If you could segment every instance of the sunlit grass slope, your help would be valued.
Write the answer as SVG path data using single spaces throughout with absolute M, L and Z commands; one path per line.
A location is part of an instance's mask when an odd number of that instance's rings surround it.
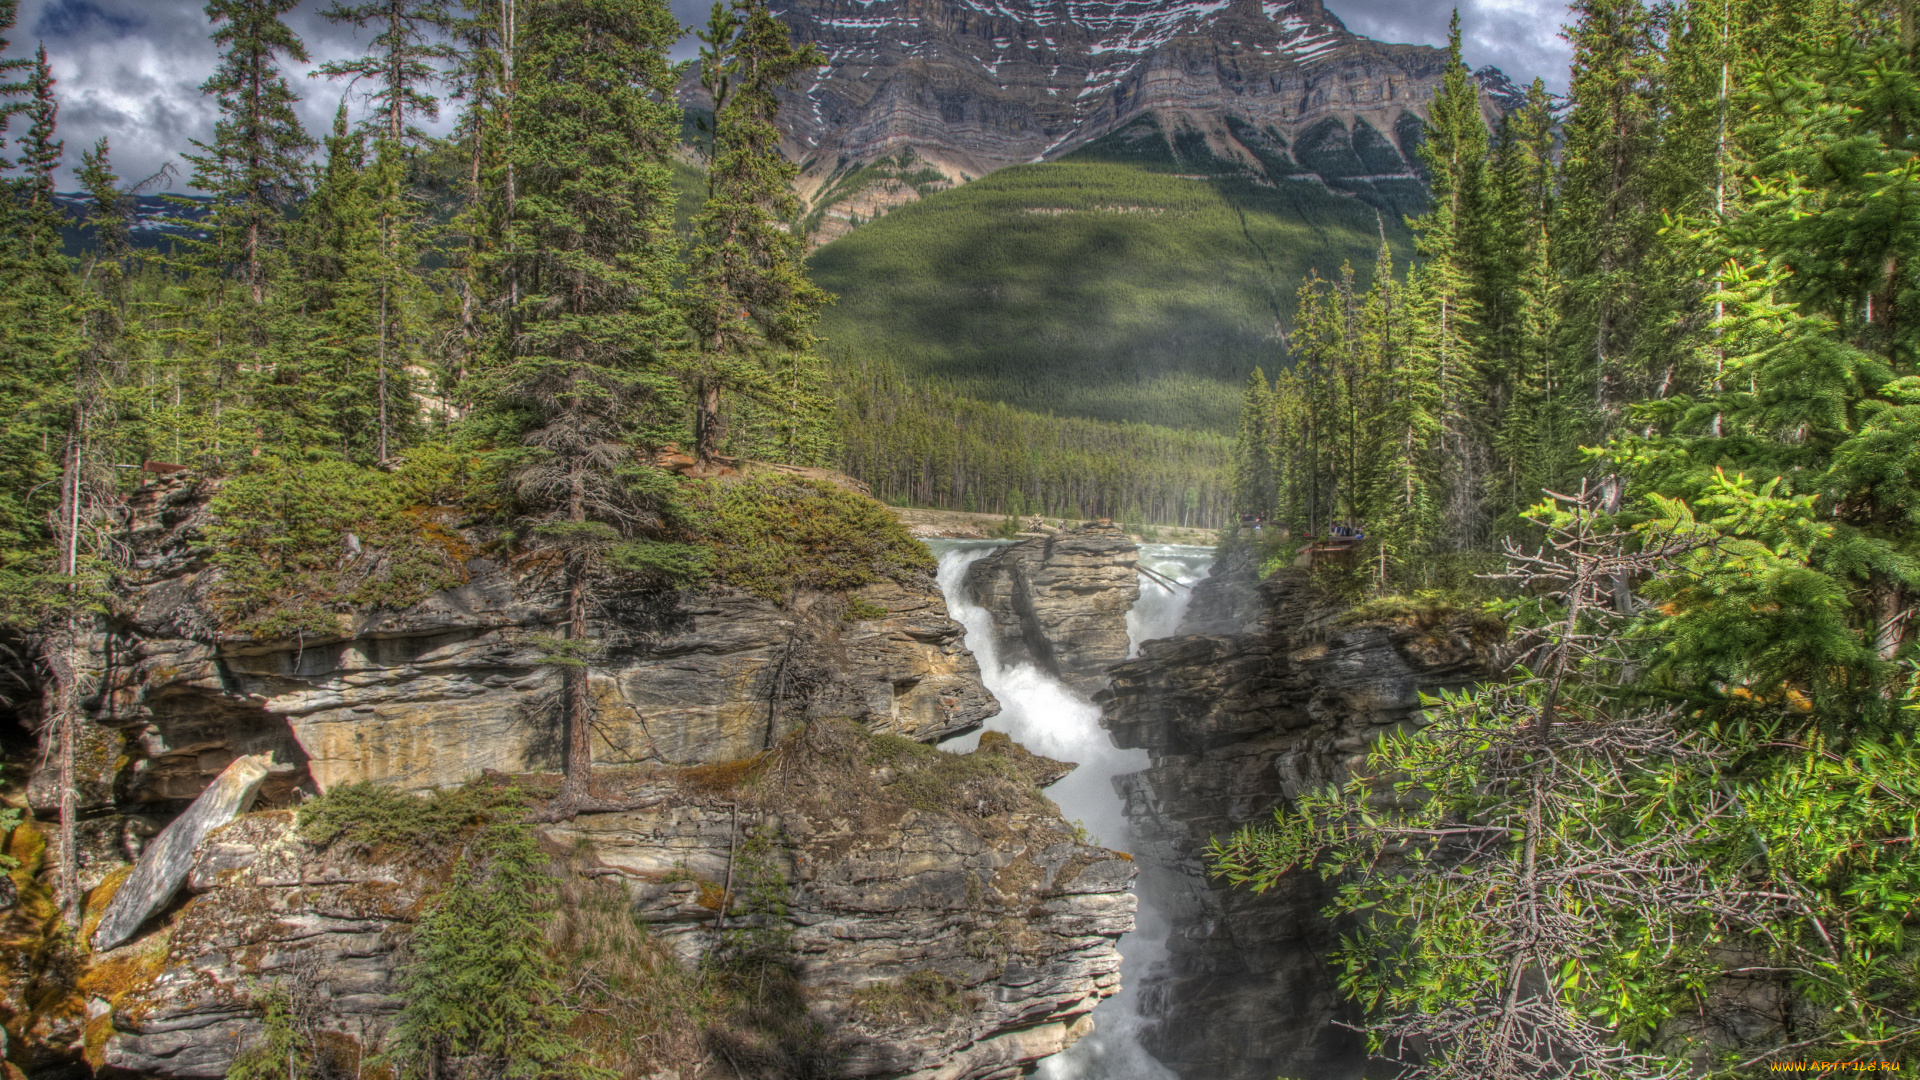
M 816 251 L 810 262 L 815 280 L 840 297 L 821 322 L 829 353 L 892 360 L 908 371 L 935 375 L 965 394 L 1041 412 L 1219 431 L 1232 427 L 1245 375 L 1255 366 L 1276 367 L 1297 284 L 1312 268 L 1331 276 L 1346 260 L 1362 271 L 1371 265 L 1384 231 L 1405 259 L 1406 229 L 1371 207 L 1300 179 L 1262 185 L 1243 175 L 1181 175 L 1174 163 L 1068 160 L 1011 168 L 905 206 Z

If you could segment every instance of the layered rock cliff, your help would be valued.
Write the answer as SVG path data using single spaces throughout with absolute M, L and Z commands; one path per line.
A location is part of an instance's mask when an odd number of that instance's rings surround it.
M 969 594 L 990 615 L 997 659 L 1002 665 L 1032 664 L 1087 696 L 1105 685 L 1108 666 L 1126 657 L 1129 645 L 1125 618 L 1139 595 L 1136 546 L 1123 530 L 1110 522 L 1090 522 L 1066 531 L 1017 543 L 971 564 L 965 582 Z
M 771 602 L 727 590 L 665 594 L 621 612 L 606 632 L 621 643 L 591 667 L 600 789 L 634 809 L 586 814 L 542 831 L 542 841 L 592 881 L 618 884 L 624 904 L 690 965 L 722 939 L 716 916 L 735 902 L 724 888 L 747 836 L 763 837 L 783 894 L 800 994 L 835 1075 L 973 1080 L 1012 1076 L 1086 1032 L 1086 1013 L 1118 987 L 1116 939 L 1132 926 L 1131 861 L 1080 840 L 1038 790 L 1071 770 L 995 738 L 965 758 L 935 752 L 928 743 L 975 727 L 996 709 L 930 575 Z M 381 1046 L 400 1002 L 394 974 L 411 925 L 448 873 L 447 862 L 404 850 L 329 847 L 302 834 L 293 810 L 303 799 L 364 780 L 413 792 L 514 775 L 537 788 L 558 765 L 554 668 L 539 662 L 535 636 L 556 618 L 556 604 L 505 554 L 468 559 L 465 583 L 402 610 L 353 610 L 329 640 L 259 641 L 222 633 L 207 602 L 217 576 L 206 560 L 207 484 L 181 477 L 140 491 L 125 535 L 134 572 L 88 647 L 97 691 L 87 700 L 77 763 L 85 920 L 96 920 L 148 839 L 240 754 L 271 754 L 276 764 L 255 812 L 214 833 L 198 848 L 185 892 L 124 947 L 93 955 L 57 934 L 34 871 L 51 869 L 31 827 L 15 832 L 11 850 L 26 864 L 9 879 L 24 899 L 0 913 L 0 1006 L 9 1061 L 37 1076 L 89 1066 L 119 1075 L 217 1077 L 262 1031 L 263 994 L 306 986 L 312 1022 L 356 1056 Z M 876 1009 L 905 980 L 939 990 L 928 1007 Z M 38 771 L 28 793 L 43 823 L 58 802 L 50 770 Z M 676 1078 L 728 1075 L 719 1057 Z
M 1063 4 L 1040 0 L 781 0 L 774 8 L 798 41 L 819 45 L 828 61 L 789 89 L 780 109 L 787 153 L 803 165 L 803 189 L 816 203 L 840 201 L 838 230 L 852 219 L 1009 165 L 1057 158 L 1124 130 L 1121 149 L 1193 161 L 1234 166 L 1271 182 L 1287 175 L 1366 195 L 1396 184 L 1419 191 L 1412 155 L 1426 104 L 1440 82 L 1445 52 L 1428 46 L 1385 44 L 1352 33 L 1317 0 L 1101 0 Z M 1503 74 L 1489 67 L 1478 74 L 1491 110 L 1510 107 L 1520 96 Z
M 1359 1037 L 1336 1023 L 1355 1019 L 1338 994 L 1328 957 L 1339 929 L 1321 914 L 1330 894 L 1315 874 L 1291 874 L 1265 895 L 1237 889 L 1208 876 L 1203 855 L 1211 838 L 1266 820 L 1285 799 L 1339 780 L 1364 762 L 1367 747 L 1383 733 L 1417 718 L 1420 694 L 1470 685 L 1497 665 L 1492 638 L 1466 624 L 1350 624 L 1315 594 L 1304 571 L 1284 571 L 1261 583 L 1246 550 L 1225 558 L 1195 594 L 1183 635 L 1144 644 L 1138 658 L 1111 668 L 1112 686 L 1097 698 L 1116 744 L 1150 750 L 1152 767 L 1115 780 L 1125 798 L 1144 898 L 1172 922 L 1168 960 L 1143 984 L 1144 1045 L 1177 1074 L 1189 1080 L 1267 1080 L 1275 1076 L 1360 1077 L 1367 1063 Z

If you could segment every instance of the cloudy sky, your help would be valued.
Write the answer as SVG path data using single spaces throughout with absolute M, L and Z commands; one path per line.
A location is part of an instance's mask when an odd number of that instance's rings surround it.
M 8 55 L 26 56 L 42 41 L 49 51 L 61 104 L 59 126 L 67 148 L 68 174 L 61 183 L 68 188 L 81 151 L 103 135 L 110 138 L 116 170 L 129 179 L 148 175 L 189 146 L 188 139 L 209 137 L 213 121 L 212 104 L 197 91 L 216 61 L 201 0 L 22 0 Z M 1564 90 L 1567 48 L 1557 35 L 1565 14 L 1564 0 L 1460 0 L 1467 62 L 1498 65 L 1519 85 L 1541 75 L 1552 90 Z M 1384 41 L 1443 44 L 1452 5 L 1444 0 L 1327 0 L 1327 6 L 1358 33 Z M 288 19 L 318 64 L 360 51 L 351 32 L 317 16 L 325 0 L 307 0 Z M 300 78 L 301 106 L 309 131 L 325 132 L 339 103 L 342 87 L 323 79 Z M 672 0 L 682 22 L 702 21 L 711 0 Z

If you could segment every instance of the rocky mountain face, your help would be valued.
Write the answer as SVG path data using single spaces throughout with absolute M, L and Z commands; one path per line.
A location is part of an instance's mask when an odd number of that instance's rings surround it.
M 803 184 L 825 239 L 890 206 L 1013 164 L 1050 160 L 1080 151 L 1155 160 L 1195 174 L 1235 168 L 1265 180 L 1322 183 L 1345 193 L 1400 200 L 1420 190 L 1412 155 L 1426 104 L 1441 80 L 1445 52 L 1428 46 L 1381 43 L 1353 34 L 1317 0 L 777 0 L 775 10 L 799 41 L 820 46 L 827 63 L 797 80 L 781 105 L 787 152 L 803 165 Z M 1511 107 L 1521 95 L 1496 68 L 1478 73 L 1491 111 Z
M 965 758 L 936 753 L 928 743 L 975 727 L 996 709 L 931 577 L 773 603 L 734 593 L 680 593 L 621 616 L 624 645 L 591 670 L 602 786 L 633 809 L 591 813 L 546 829 L 543 841 L 586 860 L 581 875 L 617 885 L 632 913 L 689 962 L 714 945 L 723 887 L 745 836 L 771 837 L 806 1004 L 847 1075 L 982 1080 L 1012 1076 L 1088 1031 L 1087 1013 L 1118 986 L 1117 938 L 1133 926 L 1132 861 L 1082 841 L 1038 790 L 1072 769 L 991 737 Z M 215 1077 L 262 1031 L 260 994 L 278 985 L 312 988 L 316 1023 L 359 1053 L 377 1048 L 399 1005 L 394 971 L 410 927 L 448 868 L 408 850 L 346 850 L 308 841 L 290 811 L 304 798 L 364 780 L 418 792 L 497 774 L 551 773 L 559 760 L 552 702 L 561 678 L 530 641 L 558 611 L 521 568 L 474 557 L 466 584 L 403 611 L 353 611 L 330 640 L 250 641 L 215 632 L 204 526 L 209 486 L 182 476 L 147 487 L 134 499 L 127 540 L 136 577 L 89 648 L 97 685 L 86 706 L 77 762 L 85 940 L 151 838 L 241 755 L 270 755 L 273 763 L 255 809 L 195 847 L 184 891 L 124 945 L 99 954 L 57 939 L 33 871 L 47 860 L 34 827 L 16 830 L 8 852 L 23 859 L 0 900 L 0 1016 L 8 1061 L 37 1076 L 88 1064 L 124 1076 Z M 948 987 L 947 1007 L 881 1017 L 861 1003 L 911 977 Z M 57 796 L 50 767 L 35 774 L 28 795 L 40 823 L 53 819 Z
M 1169 959 L 1144 983 L 1145 1046 L 1178 1075 L 1189 1080 L 1267 1080 L 1275 1075 L 1357 1079 L 1367 1066 L 1361 1038 L 1335 1022 L 1356 1020 L 1339 994 L 1327 958 L 1341 929 L 1322 916 L 1330 888 L 1312 873 L 1291 874 L 1265 895 L 1232 888 L 1206 873 L 1204 853 L 1210 839 L 1265 820 L 1282 801 L 1341 779 L 1365 762 L 1366 749 L 1381 733 L 1417 719 L 1420 694 L 1467 686 L 1497 669 L 1496 641 L 1467 625 L 1348 624 L 1312 591 L 1304 571 L 1284 571 L 1261 583 L 1245 550 L 1223 561 L 1196 590 L 1182 636 L 1145 643 L 1138 658 L 1111 668 L 1112 686 L 1096 698 L 1117 745 L 1149 749 L 1152 765 L 1119 779 L 1141 872 L 1140 894 L 1170 918 Z
M 1107 685 L 1107 667 L 1126 658 L 1129 644 L 1125 617 L 1139 596 L 1136 547 L 1122 529 L 1109 522 L 1090 522 L 1070 530 L 1012 545 L 972 564 L 965 584 L 974 601 L 989 613 L 999 662 L 1008 665 L 1030 663 L 1087 696 Z

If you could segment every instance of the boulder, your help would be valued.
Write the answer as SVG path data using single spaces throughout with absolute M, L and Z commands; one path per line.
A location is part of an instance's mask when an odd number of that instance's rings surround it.
M 207 835 L 249 810 L 273 763 L 267 755 L 247 755 L 233 760 L 182 815 L 172 821 L 142 852 L 131 873 L 115 892 L 93 935 L 93 947 L 99 951 L 111 950 L 133 937 L 145 921 L 168 904 L 187 877 L 197 849 Z
M 996 650 L 1001 664 L 1030 663 L 1086 695 L 1105 685 L 1107 667 L 1126 658 L 1129 646 L 1126 617 L 1139 595 L 1136 546 L 1120 527 L 1104 520 L 1015 544 L 971 564 L 965 584 L 971 596 L 991 617 Z

